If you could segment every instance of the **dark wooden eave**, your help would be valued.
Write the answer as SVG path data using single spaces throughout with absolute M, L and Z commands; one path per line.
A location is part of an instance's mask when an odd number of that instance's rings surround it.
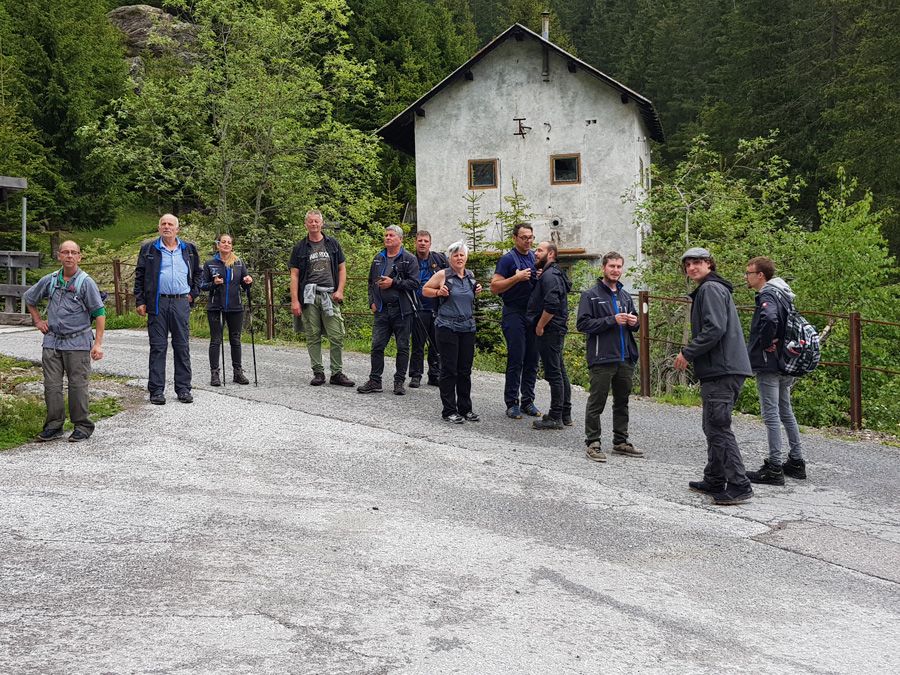
M 0 176 L 0 202 L 4 201 L 13 193 L 27 189 L 27 180 L 24 178 Z
M 481 49 L 471 58 L 459 67 L 433 88 L 376 132 L 390 146 L 415 157 L 415 114 L 425 115 L 424 104 L 453 82 L 473 72 L 473 67 L 488 54 L 511 37 L 519 41 L 527 37 L 535 40 L 551 49 L 566 60 L 569 72 L 574 72 L 579 68 L 600 80 L 620 93 L 623 102 L 632 101 L 636 104 L 653 140 L 664 144 L 665 138 L 660 119 L 651 101 L 562 49 L 521 24 L 514 24 Z

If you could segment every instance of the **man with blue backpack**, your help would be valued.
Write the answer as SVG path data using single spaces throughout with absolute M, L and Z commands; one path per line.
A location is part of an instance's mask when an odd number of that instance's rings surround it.
M 775 266 L 768 257 L 755 257 L 747 263 L 745 276 L 748 287 L 756 291 L 755 301 L 756 305 L 751 324 L 747 347 L 752 369 L 756 378 L 762 417 L 767 428 L 768 456 L 758 471 L 748 471 L 747 476 L 753 484 L 784 485 L 784 475 L 800 479 L 806 479 L 805 463 L 802 453 L 799 429 L 791 404 L 791 390 L 796 378 L 784 372 L 785 361 L 806 345 L 788 344 L 794 340 L 786 340 L 790 313 L 793 308 L 794 294 L 783 279 L 775 276 Z M 783 457 L 782 449 L 781 424 L 788 436 L 789 454 Z
M 42 442 L 51 441 L 62 437 L 65 418 L 63 374 L 68 378 L 68 410 L 74 429 L 67 439 L 71 442 L 85 441 L 94 432 L 94 424 L 89 418 L 89 396 L 88 392 L 92 360 L 102 359 L 105 322 L 105 310 L 102 296 L 95 282 L 78 266 L 81 260 L 81 250 L 76 242 L 68 240 L 61 244 L 57 255 L 63 268 L 46 275 L 25 292 L 24 301 L 35 326 L 43 334 L 42 361 L 45 400 L 47 409 L 44 427 L 35 440 Z M 47 319 L 42 319 L 36 305 L 44 298 L 48 298 Z M 96 339 L 91 330 L 92 321 L 96 321 Z

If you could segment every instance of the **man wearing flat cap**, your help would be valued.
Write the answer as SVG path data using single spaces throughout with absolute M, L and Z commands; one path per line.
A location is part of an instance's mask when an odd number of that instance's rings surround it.
M 741 504 L 749 500 L 753 493 L 731 425 L 732 413 L 744 381 L 752 372 L 736 307 L 732 297 L 733 286 L 716 273 L 716 264 L 710 252 L 705 248 L 695 247 L 686 251 L 681 260 L 683 272 L 698 286 L 691 294 L 691 340 L 674 359 L 674 367 L 683 372 L 691 363 L 700 382 L 703 411 L 702 423 L 707 442 L 708 460 L 702 480 L 689 482 L 690 488 L 713 496 L 714 503 L 721 505 Z

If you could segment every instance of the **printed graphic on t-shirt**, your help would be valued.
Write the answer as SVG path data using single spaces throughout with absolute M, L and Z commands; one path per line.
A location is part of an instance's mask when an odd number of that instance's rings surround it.
M 322 242 L 310 243 L 309 266 L 309 282 L 324 286 L 333 286 L 332 274 L 330 260 L 330 255 L 326 249 L 324 239 Z

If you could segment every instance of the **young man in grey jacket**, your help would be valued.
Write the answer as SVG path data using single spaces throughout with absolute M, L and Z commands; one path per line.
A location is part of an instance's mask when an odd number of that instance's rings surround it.
M 752 374 L 741 326 L 732 296 L 733 286 L 716 273 L 716 264 L 708 249 L 696 247 L 686 251 L 682 257 L 682 267 L 685 273 L 698 287 L 692 292 L 691 323 L 692 339 L 675 358 L 673 367 L 683 372 L 691 363 L 700 382 L 703 411 L 703 430 L 707 440 L 708 459 L 703 480 L 688 483 L 691 489 L 712 495 L 716 505 L 732 505 L 749 501 L 753 493 L 731 425 L 732 413 L 745 379 Z

